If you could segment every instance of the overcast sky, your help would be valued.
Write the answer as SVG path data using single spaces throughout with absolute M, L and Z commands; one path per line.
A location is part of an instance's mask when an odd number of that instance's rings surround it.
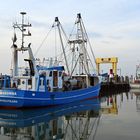
M 11 63 L 11 52 L 10 48 L 12 43 L 11 39 L 13 34 L 12 23 L 21 19 L 19 14 L 22 10 L 27 12 L 27 18 L 32 24 L 32 30 L 31 28 L 32 35 L 31 39 L 33 47 L 33 52 L 39 46 L 46 35 L 48 31 L 54 20 L 54 17 L 58 16 L 67 34 L 69 34 L 74 22 L 76 18 L 76 13 L 81 13 L 94 51 L 96 57 L 118 57 L 119 60 L 118 65 L 118 69 L 122 68 L 121 69 L 121 73 L 124 75 L 128 75 L 135 74 L 135 69 L 136 65 L 140 63 L 140 0 L 0 0 L 0 70 L 2 73 L 9 72 L 10 67 Z M 111 65 L 104 65 L 100 68 L 105 72 L 107 72 Z

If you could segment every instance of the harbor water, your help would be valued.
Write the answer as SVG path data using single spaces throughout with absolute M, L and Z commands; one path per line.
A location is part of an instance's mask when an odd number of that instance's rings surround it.
M 140 138 L 140 91 L 128 91 L 130 92 L 112 93 L 107 94 L 102 92 L 102 96 L 98 99 L 93 99 L 72 103 L 70 104 L 51 107 L 31 109 L 22 109 L 12 110 L 0 108 L 0 140 L 103 140 L 101 139 L 108 140 L 139 140 Z

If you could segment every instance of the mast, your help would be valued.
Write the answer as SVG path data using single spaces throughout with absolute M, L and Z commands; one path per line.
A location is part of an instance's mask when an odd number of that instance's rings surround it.
M 23 47 L 24 49 L 24 37 L 27 36 L 31 36 L 31 34 L 28 29 L 28 33 L 25 33 L 27 27 L 31 27 L 31 24 L 27 23 L 29 24 L 25 24 L 24 21 L 24 17 L 26 14 L 26 12 L 20 12 L 20 13 L 22 16 L 22 23 L 20 24 L 16 23 L 13 25 L 14 29 L 18 28 L 18 30 L 19 28 L 22 33 L 22 38 L 21 47 L 21 51 L 23 49 L 24 51 Z
M 58 30 L 61 43 L 62 47 L 62 49 L 64 56 L 65 61 L 67 70 L 68 72 L 69 75 L 70 73 L 70 72 L 67 59 L 64 46 L 62 38 L 61 31 L 62 30 L 64 34 L 64 30 L 62 28 L 59 20 L 58 17 L 55 17 L 56 27 L 57 25 Z M 65 36 L 66 36 L 66 35 L 65 34 Z
M 28 47 L 25 47 L 24 44 L 24 37 L 27 36 L 31 36 L 31 34 L 29 30 L 28 31 L 27 33 L 26 29 L 27 27 L 31 27 L 31 24 L 27 23 L 29 24 L 25 24 L 24 21 L 24 17 L 26 14 L 26 12 L 20 12 L 20 13 L 22 17 L 21 24 L 15 23 L 14 22 L 13 27 L 15 32 L 15 29 L 19 29 L 21 32 L 21 46 L 19 49 L 18 47 L 15 43 L 17 39 L 16 37 L 16 33 L 14 33 L 14 38 L 11 40 L 13 40 L 12 51 L 13 49 L 12 54 L 12 71 L 13 69 L 12 74 L 13 77 L 18 76 L 18 51 L 28 51 L 29 55 L 29 59 L 24 59 L 26 62 L 26 60 L 29 61 L 30 69 L 32 66 L 31 72 L 33 73 L 31 74 L 33 77 L 34 73 L 35 65 L 34 58 L 30 45 L 32 44 L 30 43 L 29 42 Z
M 84 69 L 85 69 L 85 73 L 88 74 L 89 72 L 88 62 L 87 55 L 86 46 L 87 40 L 85 36 L 83 35 L 85 34 L 83 29 L 82 22 L 81 14 L 79 14 L 81 13 L 77 14 L 77 20 L 78 18 L 77 23 L 78 28 L 77 29 L 78 33 L 78 37 L 79 41 L 81 39 L 82 42 L 80 42 L 82 43 L 78 45 L 81 45 L 80 55 L 81 63 L 80 61 L 82 68 L 82 73 L 84 73 Z
M 87 74 L 89 73 L 88 58 L 87 47 L 86 49 L 87 45 L 87 39 L 85 35 L 86 35 L 83 24 L 80 12 L 78 15 L 77 13 L 77 18 L 75 24 L 77 27 L 76 31 L 76 35 L 74 39 L 69 39 L 68 43 L 71 45 L 72 45 L 72 50 L 73 56 L 75 56 L 76 58 L 78 60 L 75 60 L 75 64 L 78 63 L 79 63 L 78 66 L 79 64 L 79 68 L 77 68 L 79 72 L 79 74 Z M 75 66 L 71 69 L 73 69 L 71 74 L 72 76 L 72 74 L 75 70 L 76 69 L 76 65 L 74 65 L 73 63 L 71 64 Z M 78 55 L 77 58 L 76 55 L 77 55 Z M 71 58 L 73 59 L 72 61 L 75 59 Z M 75 55 L 73 54 L 75 53 Z
M 15 44 L 16 40 L 16 36 L 14 33 L 14 38 L 12 39 L 13 41 L 13 45 L 11 46 L 12 50 L 12 69 L 11 73 L 13 77 L 18 75 L 18 58 L 17 45 Z

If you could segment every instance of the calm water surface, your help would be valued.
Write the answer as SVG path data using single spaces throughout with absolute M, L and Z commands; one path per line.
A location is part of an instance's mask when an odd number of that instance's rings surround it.
M 73 103 L 66 105 L 54 107 L 46 108 L 35 109 L 25 110 L 8 110 L 0 109 L 0 140 L 103 140 L 139 140 L 140 138 L 140 92 L 134 91 L 126 93 L 113 94 L 109 96 L 105 96 L 99 99 L 95 99 L 79 102 Z

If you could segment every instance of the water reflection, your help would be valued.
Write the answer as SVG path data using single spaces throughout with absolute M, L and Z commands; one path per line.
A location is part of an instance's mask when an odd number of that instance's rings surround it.
M 32 140 L 55 139 L 88 139 L 89 135 L 90 137 L 92 131 L 92 137 L 94 137 L 99 122 L 100 114 L 99 110 L 100 108 L 100 103 L 98 99 L 93 99 L 95 100 L 88 100 L 69 104 L 55 107 L 44 108 L 25 110 L 9 110 L 1 109 L 0 112 L 0 135 L 1 133 L 0 139 L 2 137 L 8 138 L 8 137 L 14 140 L 20 139 L 21 140 Z
M 117 95 L 113 95 L 111 96 L 106 97 L 102 98 L 101 97 L 102 105 L 101 109 L 102 113 L 107 114 L 118 114 L 117 100 Z
M 136 97 L 136 108 L 139 113 L 140 111 L 140 89 L 131 89 L 130 91 L 132 98 L 134 94 Z
M 139 116 L 140 108 L 140 92 L 129 91 L 131 92 L 118 93 L 114 92 L 115 93 L 102 93 L 103 96 L 98 99 L 87 100 L 85 101 L 72 103 L 70 104 L 52 107 L 26 110 L 10 110 L 0 109 L 0 139 L 5 140 L 5 139 L 20 140 L 99 140 L 103 139 L 106 140 L 111 139 L 115 140 L 119 138 L 123 140 L 135 139 L 139 138 L 140 120 Z
M 115 92 L 101 93 L 102 97 L 101 95 L 101 108 L 102 114 L 113 114 L 118 115 L 119 109 L 117 108 L 122 106 L 120 105 L 124 102 L 124 98 L 127 100 L 129 100 L 131 94 L 128 93 L 130 92 L 120 92 L 118 93 L 114 91 Z M 132 99 L 133 99 L 132 95 L 131 98 Z

